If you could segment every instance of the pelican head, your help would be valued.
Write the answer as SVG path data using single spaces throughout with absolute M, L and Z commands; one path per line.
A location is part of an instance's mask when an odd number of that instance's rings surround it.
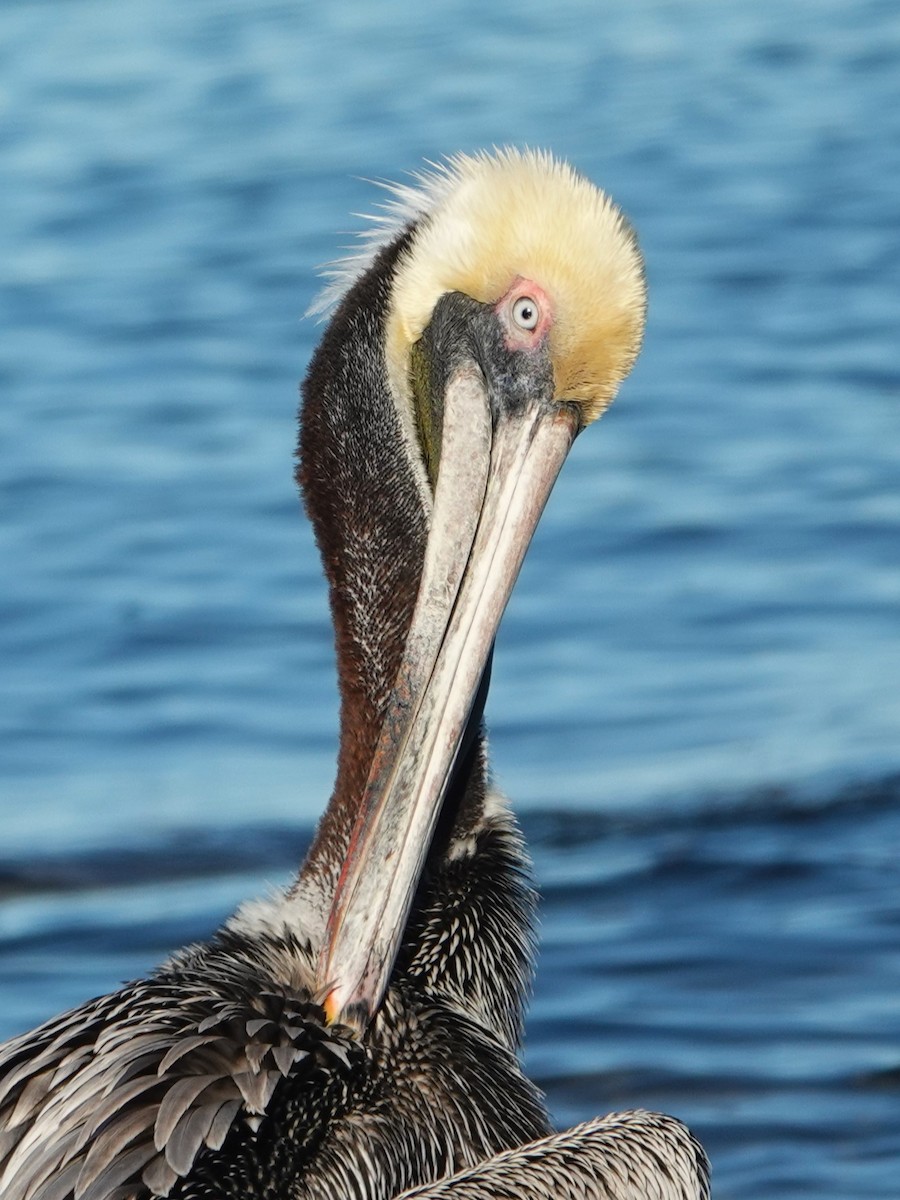
M 506 151 L 454 158 L 396 192 L 389 208 L 392 224 L 373 239 L 378 247 L 394 246 L 384 278 L 387 296 L 379 334 L 381 363 L 419 495 L 427 531 L 414 610 L 332 904 L 318 970 L 329 1018 L 364 1030 L 383 999 L 451 774 L 479 723 L 494 636 L 533 532 L 573 438 L 607 408 L 638 354 L 645 322 L 646 294 L 642 259 L 631 227 L 604 192 L 547 153 Z M 361 278 L 379 266 L 355 263 L 351 272 Z

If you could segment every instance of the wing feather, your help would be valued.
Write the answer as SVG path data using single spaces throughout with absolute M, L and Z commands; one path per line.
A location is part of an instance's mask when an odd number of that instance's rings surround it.
M 227 1100 L 216 1106 L 207 1106 L 216 1108 L 206 1138 L 206 1143 L 210 1149 L 217 1150 L 221 1148 L 236 1116 L 241 1107 L 241 1101 L 237 1098 Z
M 155 1123 L 154 1140 L 157 1150 L 163 1150 L 172 1138 L 178 1124 L 194 1104 L 196 1100 L 210 1085 L 219 1081 L 220 1077 L 205 1074 L 201 1075 L 183 1077 L 170 1086 L 158 1107 Z
M 197 1034 L 192 1036 L 185 1036 L 170 1047 L 160 1060 L 157 1070 L 159 1075 L 166 1074 L 180 1059 L 201 1047 L 216 1041 L 215 1036 Z
M 153 1125 L 157 1108 L 154 1103 L 127 1114 L 127 1119 L 112 1123 L 91 1142 L 81 1168 L 75 1193 L 76 1200 L 125 1147 L 146 1133 Z
M 501 1153 L 469 1169 L 430 1184 L 404 1192 L 397 1200 L 550 1200 L 675 1200 L 709 1200 L 709 1163 L 699 1143 L 681 1122 L 662 1114 L 635 1111 L 608 1115 Z
M 76 1193 L 77 1200 L 107 1200 L 111 1191 L 139 1176 L 142 1169 L 155 1154 L 155 1149 L 152 1144 L 144 1143 L 134 1148 L 126 1151 L 115 1158 L 85 1190 Z
M 186 952 L 181 965 L 197 963 L 197 971 L 166 972 L 85 1005 L 0 1048 L 0 1195 L 5 1200 L 136 1200 L 167 1194 L 179 1179 L 189 1174 L 205 1147 L 217 1152 L 243 1116 L 254 1130 L 281 1080 L 292 1073 L 311 1071 L 315 1065 L 346 1060 L 346 1050 L 333 1030 L 325 1031 L 322 1012 L 307 992 L 288 989 L 261 975 L 259 964 L 225 958 L 219 978 L 197 957 L 205 951 Z
M 65 1200 L 73 1194 L 73 1188 L 78 1176 L 80 1167 L 78 1163 L 72 1163 L 47 1180 L 31 1194 L 35 1200 Z
M 210 1105 L 193 1109 L 179 1122 L 165 1146 L 166 1161 L 179 1177 L 188 1173 L 200 1148 L 203 1144 L 210 1127 L 215 1110 L 210 1111 Z

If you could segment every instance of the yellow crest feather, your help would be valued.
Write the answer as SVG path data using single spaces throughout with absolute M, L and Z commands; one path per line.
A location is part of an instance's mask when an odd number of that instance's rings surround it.
M 394 389 L 406 395 L 410 348 L 421 336 L 441 295 L 456 290 L 486 304 L 502 297 L 518 277 L 534 280 L 549 294 L 555 310 L 550 340 L 558 400 L 580 403 L 586 423 L 606 409 L 638 354 L 645 321 L 646 293 L 642 259 L 632 229 L 609 197 L 570 167 L 546 153 L 507 149 L 473 156 L 458 155 L 432 173 L 421 177 L 422 192 L 412 193 L 421 216 L 411 244 L 397 265 L 387 326 L 387 366 Z

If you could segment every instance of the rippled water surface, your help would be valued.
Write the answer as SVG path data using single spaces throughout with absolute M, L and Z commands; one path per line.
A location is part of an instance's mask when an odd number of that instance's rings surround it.
M 892 1197 L 900 1164 L 900 416 L 900 16 L 891 2 L 576 4 L 283 4 L 7 0 L 0 10 L 0 688 L 0 1037 L 148 969 L 176 945 L 206 935 L 240 899 L 290 877 L 330 789 L 337 730 L 331 635 L 319 563 L 291 482 L 297 383 L 319 331 L 301 316 L 316 292 L 315 267 L 345 247 L 378 198 L 367 178 L 400 177 L 427 157 L 504 142 L 550 146 L 610 189 L 635 221 L 647 259 L 652 304 L 644 355 L 613 410 L 577 444 L 546 514 L 500 634 L 488 711 L 496 773 L 522 814 L 544 898 L 542 948 L 526 1056 L 562 1123 L 616 1107 L 656 1106 L 688 1119 L 711 1152 L 717 1197 Z

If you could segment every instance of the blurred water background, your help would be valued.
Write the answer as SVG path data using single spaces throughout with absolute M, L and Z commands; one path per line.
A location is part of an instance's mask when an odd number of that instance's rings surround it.
M 561 1123 L 617 1107 L 661 1107 L 689 1121 L 711 1152 L 717 1197 L 897 1197 L 900 1121 L 900 551 L 900 13 L 892 2 L 817 0 L 728 5 L 713 0 L 367 3 L 4 0 L 0 23 L 0 1037 L 146 970 L 176 945 L 207 935 L 241 898 L 289 878 L 329 792 L 337 737 L 331 633 L 320 566 L 291 481 L 297 383 L 319 331 L 301 316 L 317 290 L 315 267 L 338 254 L 379 198 L 366 178 L 400 178 L 425 158 L 507 142 L 551 147 L 610 190 L 637 224 L 648 265 L 652 305 L 644 354 L 615 407 L 574 449 L 530 554 L 500 637 L 488 710 L 496 772 L 523 817 L 544 899 L 541 955 L 526 1056 Z

